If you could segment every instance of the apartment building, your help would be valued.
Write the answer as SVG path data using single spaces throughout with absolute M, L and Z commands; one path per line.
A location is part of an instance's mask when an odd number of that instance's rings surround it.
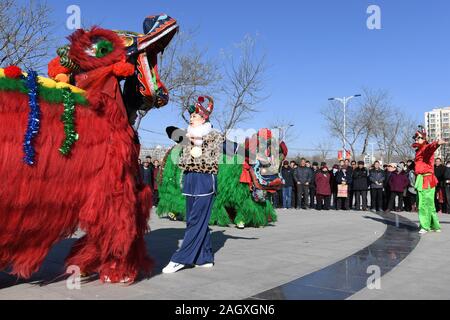
M 438 108 L 431 111 L 425 113 L 425 128 L 427 132 L 430 141 L 441 139 L 445 140 L 450 141 L 450 107 L 445 107 L 443 108 Z M 449 152 L 450 150 L 448 146 L 445 145 L 438 149 L 435 156 L 444 159 L 442 160 L 449 159 L 450 161 L 450 156 Z

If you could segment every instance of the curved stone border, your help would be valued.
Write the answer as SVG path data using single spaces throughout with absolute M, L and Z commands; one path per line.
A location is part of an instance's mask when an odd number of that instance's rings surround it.
M 380 238 L 365 248 L 346 258 L 317 271 L 280 286 L 248 298 L 254 300 L 342 300 L 348 298 L 357 292 L 367 287 L 369 277 L 373 275 L 374 268 L 380 272 L 381 277 L 393 269 L 414 250 L 420 240 L 417 227 L 411 220 L 399 215 L 395 215 L 395 221 L 391 221 L 393 215 L 380 214 L 380 218 L 365 216 L 364 218 L 370 219 L 387 224 L 386 230 Z

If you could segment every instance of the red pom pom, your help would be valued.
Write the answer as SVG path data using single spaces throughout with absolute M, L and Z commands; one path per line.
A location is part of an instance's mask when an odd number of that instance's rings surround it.
M 5 68 L 4 71 L 5 76 L 9 78 L 13 78 L 16 79 L 21 77 L 22 76 L 22 72 L 21 68 L 20 68 L 16 66 L 9 66 Z
M 272 139 L 272 134 L 271 130 L 264 128 L 265 129 L 260 129 L 258 133 L 258 136 L 264 139 L 264 140 L 268 140 Z
M 198 102 L 201 103 L 203 103 L 205 100 L 205 98 L 201 96 L 201 97 L 198 98 Z
M 57 75 L 62 74 L 70 74 L 71 72 L 71 70 L 65 67 L 60 64 L 60 57 L 57 57 L 50 61 L 50 62 L 48 65 L 48 73 L 49 77 L 54 78 L 52 79 L 56 78 Z
M 134 65 L 131 64 L 126 62 L 119 62 L 113 65 L 113 72 L 116 76 L 127 77 L 131 76 L 133 75 L 135 70 Z

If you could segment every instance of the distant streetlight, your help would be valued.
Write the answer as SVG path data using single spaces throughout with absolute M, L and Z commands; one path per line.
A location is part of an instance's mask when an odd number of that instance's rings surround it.
M 334 101 L 334 100 L 338 101 L 343 104 L 344 114 L 344 118 L 343 139 L 343 143 L 344 151 L 347 151 L 346 146 L 346 111 L 348 102 L 352 99 L 357 97 L 361 97 L 361 94 L 357 94 L 352 96 L 341 98 L 331 98 L 327 99 L 330 101 Z
M 281 126 L 277 126 L 272 129 L 278 129 L 279 131 L 279 140 L 282 141 L 285 139 L 285 133 L 289 128 L 295 126 L 292 124 L 288 124 L 290 125 Z
M 374 146 L 376 143 L 371 142 L 373 143 L 369 143 L 367 144 L 371 145 L 371 162 L 374 162 L 375 158 L 374 160 L 375 157 L 374 156 Z

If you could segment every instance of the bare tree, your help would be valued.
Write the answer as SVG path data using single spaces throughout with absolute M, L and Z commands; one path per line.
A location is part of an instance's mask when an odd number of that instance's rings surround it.
M 315 147 L 319 153 L 318 154 L 322 160 L 321 161 L 327 160 L 329 156 L 332 151 L 332 147 L 331 142 L 330 140 L 322 140 Z
M 44 66 L 49 57 L 49 49 L 52 45 L 53 40 L 51 36 L 53 23 L 50 18 L 50 9 L 46 2 L 29 0 L 26 4 L 19 4 L 14 0 L 0 0 L 0 65 L 16 65 L 37 70 Z
M 247 35 L 239 45 L 240 55 L 238 62 L 232 57 L 226 61 L 225 70 L 225 84 L 223 88 L 223 92 L 227 100 L 226 105 L 222 110 L 215 118 L 218 123 L 220 128 L 225 132 L 233 128 L 238 124 L 247 120 L 249 116 L 257 111 L 256 106 L 268 97 L 262 95 L 264 87 L 264 75 L 266 70 L 265 55 L 257 56 L 256 43 L 254 38 Z
M 343 123 L 344 119 L 343 114 L 342 107 L 337 101 L 330 101 L 329 105 L 322 110 L 321 113 L 326 121 L 330 134 L 337 137 L 350 148 L 351 154 L 355 157 L 357 144 L 360 142 L 364 135 L 365 129 L 365 124 L 364 117 L 359 110 L 348 110 L 346 114 L 346 133 L 344 136 L 344 128 Z
M 414 130 L 417 126 L 417 124 L 405 114 L 399 113 L 395 116 L 399 116 L 399 129 L 396 137 L 394 140 L 394 152 L 398 157 L 404 161 L 408 159 L 414 158 L 414 150 L 411 145 L 413 144 L 412 138 Z
M 378 121 L 377 128 L 374 132 L 374 138 L 377 140 L 379 149 L 381 150 L 386 162 L 391 162 L 395 158 L 403 160 L 414 157 L 414 151 L 411 146 L 412 142 L 412 132 L 416 127 L 416 123 L 406 114 L 400 111 L 390 112 L 385 112 L 382 118 Z
M 401 129 L 401 119 L 398 115 L 394 116 L 387 116 L 390 114 L 385 114 L 384 122 L 380 122 L 375 135 L 379 148 L 382 152 L 385 162 L 391 162 L 393 157 L 395 153 L 396 140 Z
M 212 115 L 223 131 L 227 131 L 246 119 L 249 114 L 256 111 L 255 106 L 265 99 L 259 95 L 263 89 L 262 85 L 265 68 L 264 57 L 256 57 L 255 40 L 248 36 L 239 44 L 240 54 L 238 62 L 231 56 L 226 62 L 224 68 L 219 68 L 219 64 L 215 60 L 208 58 L 206 50 L 198 48 L 194 41 L 195 31 L 183 32 L 178 33 L 160 57 L 161 80 L 165 83 L 174 104 L 180 107 L 180 115 L 187 123 L 189 119 L 185 118 L 185 111 L 195 96 L 206 94 L 215 97 L 215 104 L 216 112 Z M 221 108 L 218 102 L 222 96 L 226 101 Z
M 364 87 L 363 92 L 362 99 L 359 106 L 358 119 L 364 127 L 362 141 L 362 147 L 361 156 L 366 154 L 370 138 L 372 137 L 377 129 L 384 120 L 386 115 L 390 110 L 390 106 L 391 106 L 389 93 L 385 90 L 372 90 Z
M 337 101 L 331 101 L 328 106 L 321 111 L 327 123 L 328 128 L 331 134 L 340 138 L 349 148 L 353 157 L 366 155 L 368 145 L 371 138 L 382 135 L 386 125 L 385 116 L 391 108 L 390 103 L 390 98 L 388 92 L 384 90 L 377 90 L 363 89 L 363 94 L 362 101 L 355 107 L 349 108 L 346 113 L 346 135 L 344 138 L 343 114 L 342 107 Z M 388 131 L 383 133 L 388 135 Z
M 161 79 L 169 91 L 173 103 L 180 106 L 180 114 L 187 123 L 187 119 L 184 117 L 184 113 L 192 101 L 192 97 L 207 93 L 212 96 L 221 89 L 217 86 L 221 77 L 217 62 L 207 58 L 205 49 L 199 49 L 196 44 L 192 41 L 195 31 L 188 31 L 184 33 L 180 31 L 173 39 L 160 58 Z
M 280 137 L 285 143 L 289 145 L 289 143 L 293 142 L 295 135 L 293 130 L 293 126 L 292 121 L 288 119 L 279 118 L 270 122 L 269 124 L 269 128 L 278 130 Z

